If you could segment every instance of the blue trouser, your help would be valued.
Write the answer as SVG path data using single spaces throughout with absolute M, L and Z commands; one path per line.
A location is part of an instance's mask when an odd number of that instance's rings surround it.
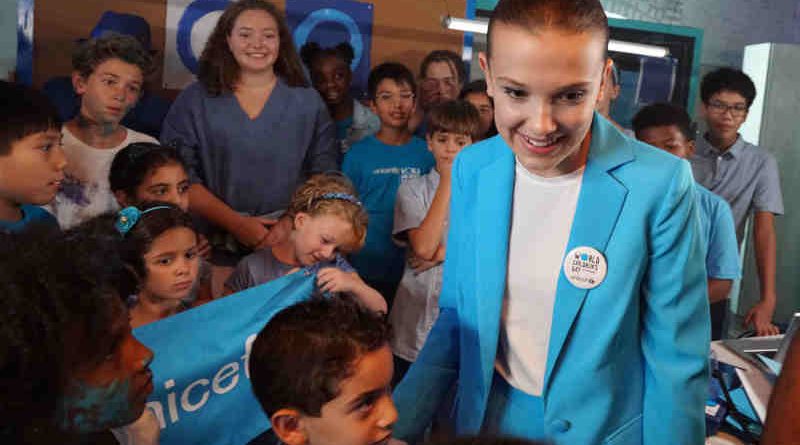
M 545 439 L 544 426 L 543 401 L 541 397 L 532 396 L 509 385 L 505 378 L 495 372 L 482 428 L 484 434 L 509 436 L 535 440 Z

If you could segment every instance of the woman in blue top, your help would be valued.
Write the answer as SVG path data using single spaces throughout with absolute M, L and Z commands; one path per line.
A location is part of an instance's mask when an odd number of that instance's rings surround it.
M 220 18 L 206 45 L 199 62 L 198 81 L 180 94 L 167 116 L 162 132 L 162 142 L 180 148 L 189 165 L 193 183 L 189 192 L 190 210 L 233 237 L 246 248 L 260 248 L 268 243 L 268 222 L 263 216 L 286 208 L 292 192 L 310 174 L 337 168 L 334 126 L 318 93 L 307 85 L 289 30 L 282 15 L 273 5 L 262 0 L 240 0 L 229 5 Z M 235 251 L 234 260 L 243 253 L 236 243 L 220 242 L 221 237 L 212 237 L 218 250 Z

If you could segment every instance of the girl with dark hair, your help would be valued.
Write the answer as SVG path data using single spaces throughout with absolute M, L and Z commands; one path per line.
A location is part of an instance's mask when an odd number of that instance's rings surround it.
M 123 237 L 123 258 L 141 280 L 137 294 L 129 297 L 127 301 L 133 328 L 171 316 L 190 307 L 189 299 L 197 281 L 200 262 L 198 251 L 198 238 L 189 216 L 179 208 L 168 204 L 155 202 L 146 204 L 140 207 L 126 207 L 117 214 L 114 220 L 114 227 Z
M 222 236 L 209 236 L 215 248 L 215 264 L 232 266 L 244 253 L 268 244 L 268 220 L 262 217 L 287 207 L 293 189 L 310 174 L 338 168 L 334 128 L 326 108 L 316 91 L 307 87 L 291 36 L 282 13 L 273 5 L 263 0 L 240 0 L 229 4 L 223 13 L 209 39 L 199 61 L 198 82 L 184 90 L 173 105 L 165 121 L 161 137 L 165 144 L 177 147 L 190 167 L 189 207 L 192 212 L 200 216 L 212 225 L 213 232 Z
M 189 199 L 188 192 L 190 185 L 186 164 L 181 156 L 175 149 L 151 143 L 135 143 L 127 146 L 116 155 L 110 168 L 109 181 L 111 190 L 121 208 L 138 205 L 150 201 L 160 201 L 169 203 L 178 207 L 186 213 L 189 209 Z M 210 256 L 210 246 L 205 236 L 199 233 L 198 253 L 205 258 Z
M 309 69 L 313 86 L 318 91 L 325 102 L 336 125 L 336 139 L 342 155 L 349 149 L 352 144 L 378 131 L 380 127 L 380 121 L 376 115 L 352 97 L 350 90 L 352 79 L 352 73 L 351 66 L 354 56 L 353 48 L 348 42 L 343 42 L 333 47 L 324 48 L 315 42 L 308 42 L 301 49 L 300 54 L 303 61 Z

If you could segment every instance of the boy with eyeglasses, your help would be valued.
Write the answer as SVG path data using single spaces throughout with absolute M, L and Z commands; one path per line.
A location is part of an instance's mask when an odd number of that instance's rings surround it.
M 373 68 L 368 79 L 369 106 L 380 119 L 381 127 L 375 135 L 367 137 L 352 146 L 345 155 L 341 169 L 353 183 L 369 214 L 369 228 L 364 246 L 359 252 L 351 257 L 351 263 L 369 286 L 379 291 L 390 306 L 404 270 L 405 252 L 392 241 L 392 233 L 395 199 L 399 185 L 404 182 L 427 174 L 435 164 L 434 158 L 428 150 L 425 140 L 415 137 L 409 129 L 409 121 L 414 111 L 416 86 L 412 72 L 401 63 L 387 62 Z
M 745 120 L 756 95 L 755 86 L 749 77 L 741 71 L 730 68 L 721 68 L 706 75 L 701 84 L 702 109 L 708 128 L 707 134 L 698 139 L 694 156 L 690 159 L 696 180 L 711 191 L 721 196 L 730 204 L 736 226 L 737 240 L 742 243 L 746 218 L 753 212 L 753 237 L 760 287 L 760 301 L 746 314 L 745 325 L 752 325 L 758 336 L 779 334 L 778 328 L 771 321 L 776 306 L 777 294 L 775 286 L 776 262 L 776 237 L 774 225 L 774 216 L 783 214 L 784 209 L 776 160 L 772 154 L 743 140 L 738 131 Z

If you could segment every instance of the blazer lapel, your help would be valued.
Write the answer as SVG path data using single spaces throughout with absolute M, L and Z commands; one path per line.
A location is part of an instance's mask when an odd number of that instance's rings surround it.
M 592 129 L 592 140 L 583 178 L 570 238 L 564 254 L 577 247 L 591 247 L 603 253 L 612 234 L 628 192 L 627 188 L 613 176 L 612 171 L 621 165 L 634 160 L 634 155 L 625 138 L 603 118 L 596 114 Z M 558 282 L 548 352 L 547 366 L 544 385 L 546 389 L 551 379 L 553 371 L 576 317 L 579 313 L 585 299 L 590 291 L 573 286 L 565 277 L 562 268 Z
M 476 185 L 475 228 L 475 290 L 465 295 L 474 295 L 475 299 L 474 307 L 478 330 L 480 361 L 482 368 L 483 382 L 488 392 L 494 366 L 506 280 L 508 246 L 514 179 L 514 153 L 503 143 L 503 150 L 498 158 L 479 172 Z

